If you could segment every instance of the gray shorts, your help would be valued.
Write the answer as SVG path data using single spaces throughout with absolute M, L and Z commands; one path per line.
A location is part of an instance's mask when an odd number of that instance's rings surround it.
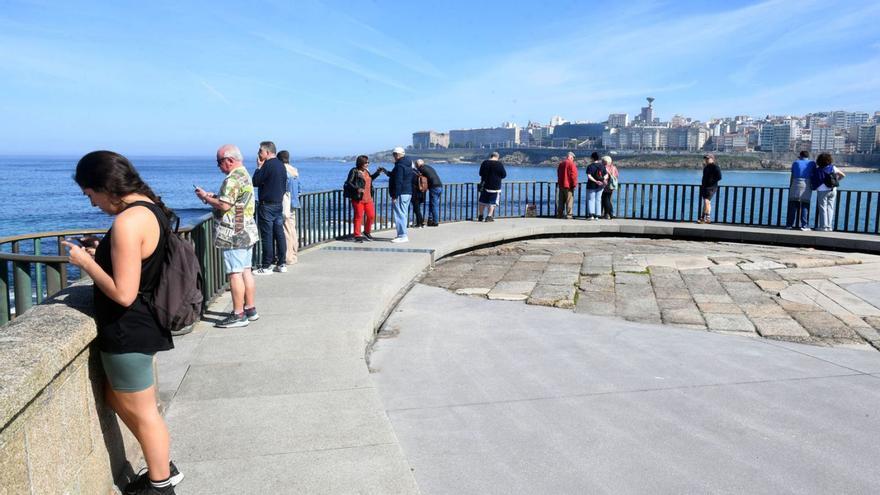
M 154 354 L 130 353 L 115 354 L 101 351 L 100 355 L 105 373 L 111 386 L 114 391 L 131 393 L 146 390 L 154 384 L 153 362 Z

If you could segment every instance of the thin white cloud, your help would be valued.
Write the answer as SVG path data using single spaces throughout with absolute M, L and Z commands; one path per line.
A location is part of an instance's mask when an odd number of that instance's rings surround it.
M 415 93 L 412 88 L 392 78 L 384 76 L 342 56 L 310 46 L 281 32 L 269 32 L 265 31 L 259 32 L 253 32 L 251 35 L 262 40 L 267 43 L 281 49 L 354 74 L 368 80 L 373 81 L 410 93 Z
M 230 102 L 225 95 L 210 84 L 206 81 L 200 78 L 199 84 L 210 94 L 228 105 L 230 104 Z

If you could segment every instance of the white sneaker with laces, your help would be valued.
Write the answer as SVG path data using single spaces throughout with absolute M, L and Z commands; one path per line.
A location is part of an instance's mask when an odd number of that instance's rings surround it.
M 263 268 L 258 268 L 254 270 L 253 269 L 253 274 L 256 275 L 271 275 L 273 272 L 271 268 L 269 267 L 261 267 Z
M 274 269 L 273 271 L 276 272 L 281 273 L 285 273 L 287 272 L 287 268 L 286 265 L 277 265 Z
M 408 242 L 408 237 L 397 237 L 393 239 L 390 241 L 393 243 L 404 243 Z

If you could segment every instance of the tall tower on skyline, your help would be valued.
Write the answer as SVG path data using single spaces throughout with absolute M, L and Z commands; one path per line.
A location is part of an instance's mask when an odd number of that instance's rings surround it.
M 651 124 L 653 121 L 653 101 L 656 99 L 652 97 L 647 97 L 648 105 L 647 107 L 641 107 L 640 120 L 644 123 Z

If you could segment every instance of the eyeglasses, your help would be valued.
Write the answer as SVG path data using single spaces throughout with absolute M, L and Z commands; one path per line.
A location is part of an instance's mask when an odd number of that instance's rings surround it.
M 230 157 L 221 157 L 223 158 L 219 158 L 215 161 L 217 161 L 217 166 L 221 166 L 227 159 L 230 159 Z

